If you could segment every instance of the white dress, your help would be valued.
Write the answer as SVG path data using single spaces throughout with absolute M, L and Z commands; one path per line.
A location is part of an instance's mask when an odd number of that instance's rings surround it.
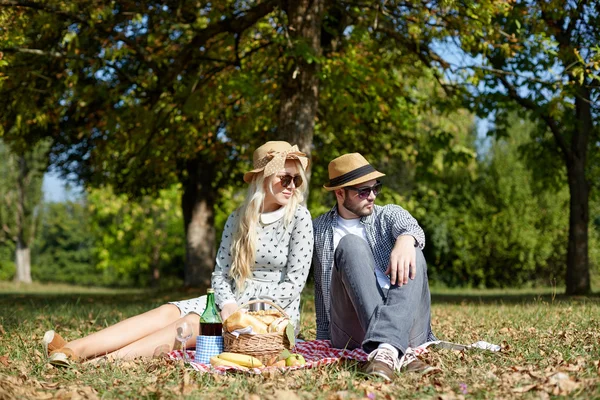
M 256 261 L 250 278 L 246 281 L 244 289 L 238 292 L 234 281 L 229 275 L 232 258 L 230 251 L 234 222 L 238 212 L 232 213 L 226 222 L 217 256 L 215 270 L 212 275 L 212 286 L 215 291 L 216 304 L 220 309 L 225 304 L 234 302 L 241 306 L 253 298 L 268 298 L 284 309 L 297 327 L 300 319 L 300 294 L 306 282 L 312 261 L 313 243 L 312 220 L 309 212 L 304 206 L 298 206 L 293 219 L 288 228 L 284 227 L 283 219 L 284 209 L 282 208 L 274 212 L 261 214 L 257 232 Z M 201 314 L 205 307 L 206 296 L 193 299 L 169 303 L 176 305 L 181 311 L 182 316 L 190 312 Z

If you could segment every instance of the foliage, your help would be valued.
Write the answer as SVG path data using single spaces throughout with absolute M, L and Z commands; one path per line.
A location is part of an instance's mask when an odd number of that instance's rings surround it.
M 600 329 L 597 317 L 600 305 L 596 296 L 579 300 L 556 296 L 550 290 L 528 291 L 448 291 L 433 293 L 432 320 L 435 333 L 442 339 L 467 344 L 482 340 L 501 345 L 501 353 L 435 349 L 424 356 L 427 362 L 442 369 L 434 375 L 402 374 L 391 385 L 379 379 L 365 379 L 356 363 L 341 363 L 316 369 L 264 376 L 233 374 L 222 376 L 199 374 L 179 363 L 162 359 L 140 360 L 116 363 L 79 364 L 69 369 L 59 369 L 45 365 L 41 352 L 34 348 L 47 329 L 56 329 L 69 340 L 81 336 L 184 295 L 180 293 L 97 291 L 57 292 L 51 286 L 24 294 L 8 294 L 9 288 L 0 288 L 0 332 L 0 392 L 3 398 L 77 397 L 105 399 L 139 397 L 172 399 L 209 397 L 217 399 L 247 398 L 318 399 L 347 398 L 485 398 L 542 397 L 597 398 L 600 394 L 600 380 L 594 344 L 598 342 Z M 306 295 L 302 329 L 307 339 L 314 339 L 313 299 Z
M 16 269 L 14 262 L 14 246 L 11 242 L 4 245 L 0 245 L 0 281 L 10 280 L 14 277 Z
M 32 268 L 32 276 L 34 280 L 42 282 L 62 282 L 74 284 L 89 285 L 107 284 L 113 282 L 106 282 L 94 267 L 92 252 L 94 241 L 90 231 L 90 219 L 84 199 L 77 201 L 69 201 L 62 203 L 49 202 L 44 204 L 38 237 L 32 250 L 32 257 L 34 261 Z
M 87 197 L 90 233 L 94 240 L 93 255 L 97 269 L 103 271 L 104 280 L 114 285 L 125 286 L 138 286 L 159 285 L 159 278 L 162 285 L 168 285 L 170 280 L 181 278 L 185 248 L 183 235 L 181 230 L 182 218 L 178 202 L 181 188 L 176 184 L 168 189 L 162 190 L 156 199 L 147 196 L 137 201 L 130 200 L 127 196 L 114 194 L 110 188 L 91 189 Z
M 568 193 L 564 179 L 560 187 L 548 186 L 535 178 L 537 174 L 529 170 L 521 159 L 521 152 L 535 128 L 530 122 L 514 117 L 506 138 L 495 140 L 479 164 L 473 163 L 470 169 L 455 168 L 442 172 L 440 183 L 435 186 L 419 185 L 422 196 L 422 206 L 427 210 L 421 221 L 428 235 L 430 245 L 426 249 L 431 267 L 432 282 L 440 281 L 450 286 L 465 285 L 495 287 L 530 285 L 537 283 L 550 284 L 564 284 L 567 232 L 563 229 L 567 224 L 568 215 L 564 211 L 568 206 Z

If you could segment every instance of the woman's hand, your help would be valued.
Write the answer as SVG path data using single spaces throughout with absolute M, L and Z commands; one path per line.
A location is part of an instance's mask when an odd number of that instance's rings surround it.
M 222 309 L 220 313 L 222 320 L 223 321 L 224 321 L 232 314 L 238 309 L 237 303 L 228 303 L 224 305 L 223 305 Z

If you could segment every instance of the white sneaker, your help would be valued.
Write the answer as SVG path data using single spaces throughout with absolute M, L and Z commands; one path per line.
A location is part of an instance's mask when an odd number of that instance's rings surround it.
M 364 371 L 366 374 L 378 376 L 388 381 L 392 381 L 396 373 L 400 368 L 400 363 L 394 352 L 392 350 L 380 347 L 371 352 L 368 357 L 368 363 L 366 366 Z

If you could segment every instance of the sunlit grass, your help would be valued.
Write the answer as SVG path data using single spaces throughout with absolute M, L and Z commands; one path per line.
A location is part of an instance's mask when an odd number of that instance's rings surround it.
M 482 340 L 501 345 L 504 351 L 498 353 L 476 351 L 462 352 L 435 350 L 425 356 L 426 361 L 440 368 L 440 373 L 427 376 L 403 374 L 391 385 L 377 379 L 365 379 L 357 363 L 349 362 L 314 370 L 303 370 L 282 375 L 254 376 L 236 374 L 221 376 L 199 374 L 179 364 L 160 359 L 95 365 L 79 365 L 71 369 L 57 369 L 46 364 L 39 343 L 45 330 L 55 328 L 69 339 L 92 332 L 170 300 L 196 296 L 202 292 L 174 292 L 130 291 L 47 285 L 33 286 L 22 292 L 9 284 L 0 284 L 0 398 L 48 398 L 52 397 L 111 398 L 206 398 L 222 399 L 243 398 L 315 398 L 329 399 L 352 398 L 546 398 L 560 394 L 570 398 L 600 398 L 600 296 L 593 296 L 570 299 L 562 295 L 563 289 L 481 290 L 433 290 L 432 319 L 434 330 L 440 339 L 466 344 Z M 304 298 L 302 332 L 308 340 L 315 336 L 314 312 L 311 288 L 307 288 Z

